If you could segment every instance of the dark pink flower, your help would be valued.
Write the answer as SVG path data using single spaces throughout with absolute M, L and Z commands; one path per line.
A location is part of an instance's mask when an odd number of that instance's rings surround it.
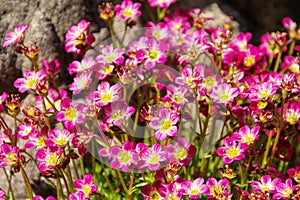
M 260 182 L 258 181 L 253 181 L 250 185 L 255 188 L 254 189 L 253 192 L 256 193 L 259 191 L 265 192 L 269 192 L 273 193 L 276 192 L 276 186 L 278 186 L 281 182 L 279 178 L 275 178 L 273 181 L 271 178 L 271 176 L 267 175 L 264 176 L 262 176 Z
M 56 168 L 61 162 L 61 158 L 63 154 L 63 150 L 61 149 L 48 147 L 45 149 L 40 149 L 36 154 L 36 158 L 38 162 L 38 168 L 40 171 L 51 170 Z
M 60 130 L 55 128 L 56 129 L 51 130 L 48 134 L 48 139 L 44 142 L 48 145 L 47 146 L 55 147 L 59 147 L 60 148 L 64 147 L 70 142 L 71 142 L 75 135 L 74 134 L 69 132 L 69 130 L 65 129 Z
M 257 141 L 260 135 L 259 133 L 260 131 L 260 126 L 256 126 L 250 129 L 249 126 L 245 125 L 246 126 L 241 127 L 238 132 L 234 132 L 232 136 L 232 138 L 233 138 L 239 141 L 248 145 L 253 144 L 255 141 L 256 139 Z
M 139 9 L 141 6 L 141 4 L 139 3 L 134 3 L 130 0 L 125 0 L 123 1 L 122 1 L 121 5 L 116 5 L 114 9 L 116 13 L 116 14 L 120 19 L 127 20 L 135 18 L 142 15 L 141 11 L 139 11 Z
M 141 158 L 144 162 L 144 165 L 140 166 L 141 168 L 146 167 L 147 167 L 152 171 L 156 171 L 160 166 L 161 162 L 165 161 L 165 155 L 161 145 L 159 144 L 154 144 L 151 149 L 147 149 L 147 150 L 141 153 Z M 137 148 L 139 144 L 142 145 L 140 144 L 145 145 L 142 143 L 138 143 L 137 146 Z
M 82 191 L 80 191 L 70 194 L 68 199 L 71 200 L 88 200 L 89 198 L 88 199 Z
M 150 127 L 156 130 L 155 136 L 158 141 L 160 141 L 164 140 L 169 136 L 173 137 L 177 135 L 177 127 L 176 125 L 179 119 L 179 116 L 175 113 L 171 112 L 168 108 L 164 108 L 160 109 L 158 117 L 152 117 L 149 123 Z
M 102 82 L 102 83 L 98 85 L 97 90 L 90 93 L 88 97 L 90 99 L 94 101 L 95 101 L 96 106 L 100 108 L 101 107 L 108 105 L 110 103 L 118 101 L 121 95 L 121 86 L 118 84 L 116 84 L 110 87 L 109 83 L 107 82 Z
M 181 185 L 183 189 L 183 193 L 184 195 L 188 195 L 190 199 L 198 199 L 199 197 L 205 190 L 204 190 L 205 188 L 203 182 L 204 184 L 204 179 L 202 178 L 198 178 L 193 181 L 189 180 L 187 180 L 182 182 Z
M 283 17 L 282 23 L 285 29 L 287 30 L 288 34 L 291 39 L 299 40 L 300 38 L 300 29 L 299 25 L 290 18 L 289 17 L 285 17 L 284 19 Z
M 231 196 L 229 192 L 225 189 L 228 187 L 229 183 L 230 182 L 226 179 L 222 179 L 218 181 L 214 178 L 208 178 L 206 185 L 203 186 L 203 193 L 207 195 L 208 195 L 209 198 L 214 199 L 229 199 L 230 195 Z
M 18 152 L 19 154 L 19 148 L 15 146 L 12 146 L 8 144 L 4 143 L 5 144 L 1 144 L 0 149 L 0 168 L 2 168 L 6 166 L 11 166 L 17 164 L 17 163 L 19 159 Z
M 15 44 L 23 42 L 24 36 L 25 31 L 30 27 L 27 25 L 22 24 L 18 26 L 16 26 L 15 25 L 14 30 L 13 32 L 9 32 L 4 38 L 5 42 L 4 41 L 3 48 L 4 48 L 12 44 Z
M 5 200 L 6 192 L 4 190 L 0 190 L 0 200 Z
M 148 0 L 149 5 L 152 7 L 157 7 L 164 8 L 164 9 L 169 7 L 169 6 L 177 1 L 178 0 Z
M 41 131 L 34 131 L 30 133 L 28 137 L 28 141 L 25 145 L 25 148 L 36 148 L 37 150 L 41 149 L 46 146 L 46 144 L 45 142 L 48 137 L 48 127 L 46 126 L 44 126 Z
M 112 158 L 110 165 L 113 169 L 122 169 L 122 171 L 127 172 L 128 172 L 130 166 L 134 163 L 138 161 L 138 153 L 135 152 L 134 147 L 134 143 L 129 141 L 127 141 L 122 145 L 122 149 L 118 146 L 112 146 L 110 149 L 109 153 Z
M 50 62 L 49 62 L 46 60 L 42 60 L 42 65 L 43 69 L 49 76 L 54 77 L 57 72 L 59 71 L 60 67 L 60 62 L 57 60 L 53 60 Z
M 14 86 L 19 89 L 17 90 L 22 93 L 26 92 L 28 90 L 37 90 L 39 85 L 41 84 L 45 84 L 44 82 L 47 76 L 47 74 L 45 71 L 41 70 L 37 72 L 26 70 L 23 73 L 23 77 L 25 78 L 19 78 L 14 82 Z
M 245 152 L 248 148 L 248 146 L 246 144 L 239 142 L 232 138 L 225 138 L 224 141 L 224 147 L 219 147 L 216 151 L 216 152 L 218 155 L 223 157 L 222 159 L 225 165 L 226 164 L 230 164 L 236 160 L 240 160 L 245 158 Z
M 125 118 L 130 117 L 135 111 L 136 110 L 132 107 L 130 105 L 129 107 L 127 102 L 113 102 L 111 105 L 107 106 L 103 109 L 105 109 L 106 116 L 104 119 L 105 122 L 117 126 L 121 126 Z
M 93 183 L 94 181 L 93 176 L 91 174 L 88 174 L 84 175 L 83 179 L 77 179 L 74 183 L 74 187 L 75 187 L 77 191 L 82 192 L 85 196 L 87 198 L 91 195 L 89 194 L 96 192 L 98 188 L 98 186 Z
M 294 191 L 296 190 L 297 186 L 293 186 L 292 179 L 290 179 L 290 178 L 286 180 L 285 183 L 280 183 L 276 185 L 275 184 L 276 192 L 278 192 L 273 195 L 273 199 L 281 199 L 286 200 L 290 199 Z

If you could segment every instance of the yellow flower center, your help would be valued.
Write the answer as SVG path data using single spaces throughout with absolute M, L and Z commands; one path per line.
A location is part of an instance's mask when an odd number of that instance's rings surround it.
M 108 65 L 110 66 L 101 68 L 101 70 L 104 74 L 108 74 L 112 72 L 114 68 L 114 65 Z
M 86 184 L 88 185 L 84 185 L 82 189 L 84 194 L 86 195 L 84 196 L 88 196 L 91 191 L 91 189 L 92 189 L 90 185 Z
M 250 134 L 249 134 L 245 135 L 245 136 L 242 140 L 243 142 L 249 144 L 253 142 L 255 138 L 254 135 Z
M 114 55 L 110 55 L 107 57 L 107 61 L 110 63 L 112 63 L 114 60 L 115 62 L 116 56 Z
M 205 87 L 208 88 L 213 88 L 214 87 L 216 83 L 216 79 L 213 77 L 210 76 L 206 77 L 206 78 L 204 82 Z
M 188 153 L 186 149 L 183 147 L 177 147 L 176 149 L 175 147 L 174 153 L 174 157 L 177 159 L 183 160 L 187 157 Z
M 165 119 L 162 125 L 162 132 L 164 132 L 170 130 L 170 129 L 172 125 L 172 121 L 170 119 L 166 119 L 166 121 Z
M 172 96 L 172 101 L 178 104 L 181 104 L 183 102 L 184 98 L 182 95 L 179 95 L 177 94 Z
M 37 140 L 36 145 L 39 147 L 44 147 L 45 146 L 45 142 L 46 138 L 44 137 L 39 137 Z
M 48 155 L 46 159 L 46 162 L 48 166 L 52 165 L 50 166 L 55 166 L 57 162 L 59 157 L 55 154 L 53 153 L 52 153 Z
M 36 80 L 32 79 L 30 79 L 29 81 L 28 79 L 27 86 L 30 88 L 36 86 Z
M 230 96 L 227 92 L 223 92 L 218 95 L 218 99 L 222 102 L 227 102 L 229 100 Z
M 161 198 L 160 194 L 155 190 L 155 191 L 150 192 L 150 195 L 149 196 L 151 200 L 160 200 Z
M 248 67 L 252 66 L 255 62 L 255 60 L 254 56 L 247 56 L 249 57 L 245 57 L 244 61 L 244 65 Z
M 159 155 L 157 154 L 151 154 L 149 160 L 149 164 L 157 164 L 159 161 Z
M 222 187 L 218 186 L 214 186 L 210 188 L 210 189 L 211 196 L 212 194 L 215 198 L 216 197 L 220 194 L 222 193 Z
M 154 50 L 150 51 L 150 52 L 148 56 L 149 59 L 152 60 L 156 60 L 158 58 L 158 54 L 159 54 L 157 51 Z
M 125 150 L 126 151 L 121 151 L 119 152 L 117 157 L 118 157 L 119 162 L 122 164 L 129 164 L 131 162 L 132 158 L 132 156 L 130 152 Z
M 200 192 L 199 191 L 198 189 L 194 189 L 190 191 L 190 195 L 196 195 Z
M 286 188 L 282 194 L 283 197 L 285 197 L 289 198 L 293 192 L 291 188 L 287 188 L 287 190 Z
M 232 147 L 226 151 L 228 157 L 231 158 L 237 157 L 239 155 L 240 151 L 239 149 L 235 147 Z
M 104 103 L 109 102 L 112 100 L 113 96 L 111 93 L 107 93 L 103 94 L 102 98 L 101 98 L 103 102 L 106 102 Z
M 6 161 L 9 165 L 13 165 L 17 163 L 16 154 L 12 153 L 8 153 L 8 156 L 7 154 L 5 161 L 6 159 Z
M 65 112 L 65 118 L 70 121 L 74 121 L 72 120 L 77 119 L 78 116 L 77 111 L 75 108 L 71 107 L 69 108 L 67 108 Z
M 127 17 L 129 17 L 133 15 L 133 12 L 131 10 L 127 9 L 126 8 L 123 12 L 123 15 Z
M 66 137 L 64 136 L 66 135 L 61 135 L 63 134 L 59 135 L 59 137 L 55 139 L 55 143 L 60 146 L 66 144 L 68 141 Z
M 270 91 L 268 90 L 263 90 L 259 92 L 258 95 L 259 98 L 263 99 L 267 98 L 270 94 Z

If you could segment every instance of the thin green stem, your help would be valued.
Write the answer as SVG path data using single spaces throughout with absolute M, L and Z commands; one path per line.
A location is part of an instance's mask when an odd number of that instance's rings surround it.
M 290 56 L 293 54 L 295 45 L 295 40 L 292 40 L 292 41 L 289 47 L 288 54 Z
M 129 194 L 128 188 L 127 187 L 124 181 L 124 179 L 120 171 L 118 170 L 117 169 L 117 174 L 119 178 L 123 188 L 127 195 Z
M 282 51 L 280 51 L 277 56 L 274 68 L 274 72 L 277 72 L 280 64 L 281 59 Z
M 11 196 L 12 200 L 14 200 L 15 199 L 13 190 L 12 189 L 11 180 L 11 176 L 9 177 L 7 172 L 5 168 L 3 168 L 4 173 L 8 183 L 8 189 L 7 194 L 8 192 Z
M 32 199 L 33 197 L 32 188 L 28 177 L 26 173 L 22 164 L 21 163 L 20 167 L 22 175 L 26 188 L 27 195 L 29 199 Z
M 83 156 L 80 156 L 79 160 L 80 164 L 81 171 L 83 176 L 85 175 L 85 171 L 83 159 Z
M 262 163 L 262 168 L 264 168 L 267 163 L 267 161 L 269 153 L 271 142 L 272 138 L 273 130 L 270 130 L 266 146 L 265 150 L 266 149 L 266 151 L 264 153 L 264 155 Z

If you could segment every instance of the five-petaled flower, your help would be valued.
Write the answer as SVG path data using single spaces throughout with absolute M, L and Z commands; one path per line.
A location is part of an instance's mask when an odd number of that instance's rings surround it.
M 24 34 L 26 30 L 30 27 L 27 25 L 22 24 L 18 26 L 16 26 L 15 25 L 14 30 L 13 32 L 9 32 L 4 38 L 5 42 L 4 41 L 3 48 L 4 48 L 8 46 L 13 44 L 22 43 L 24 38 Z
M 93 193 L 97 191 L 98 187 L 95 183 L 94 185 L 94 180 L 92 174 L 87 174 L 81 179 L 77 179 L 74 183 L 74 189 L 75 187 L 78 192 L 83 192 L 84 196 L 87 198 L 89 197 L 91 193 Z
M 139 9 L 141 6 L 141 4 L 139 3 L 134 3 L 130 0 L 125 0 L 123 1 L 122 1 L 121 5 L 116 5 L 114 9 L 115 9 L 117 16 L 121 19 L 125 20 L 129 20 L 142 15 L 141 11 L 139 11 Z

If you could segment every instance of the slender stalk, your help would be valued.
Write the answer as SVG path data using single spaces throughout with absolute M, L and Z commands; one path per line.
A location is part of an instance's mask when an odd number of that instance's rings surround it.
M 70 189 L 69 187 L 70 191 L 74 192 L 73 183 L 72 185 L 73 181 L 72 174 L 70 168 L 68 164 L 66 170 L 67 168 L 67 170 L 66 174 L 69 182 L 70 183 L 69 185 Z
M 48 117 L 47 119 L 46 115 L 45 117 L 44 115 L 46 125 L 47 125 L 50 130 L 51 128 L 50 122 Z M 46 106 L 44 96 L 42 96 L 42 103 L 45 114 L 46 112 Z
M 28 177 L 24 169 L 23 165 L 20 165 L 20 167 L 23 179 L 26 187 L 26 191 L 29 199 L 32 199 L 33 197 L 32 188 Z
M 15 199 L 13 190 L 12 189 L 11 180 L 11 176 L 9 177 L 7 172 L 5 168 L 3 168 L 4 173 L 7 181 L 8 183 L 8 189 L 7 194 L 8 192 L 11 196 L 12 200 L 14 200 Z
M 267 163 L 267 160 L 268 156 L 271 143 L 273 131 L 272 129 L 269 134 L 266 146 L 266 152 L 265 150 L 264 155 L 262 163 L 262 168 L 264 168 Z
M 295 40 L 292 40 L 292 41 L 289 47 L 288 54 L 290 56 L 293 54 L 295 45 Z
M 61 169 L 57 169 L 58 174 L 60 174 L 62 178 L 65 185 L 66 190 L 67 192 L 67 196 L 71 195 L 70 194 L 69 187 L 68 188 L 68 183 L 62 170 Z
M 127 187 L 124 181 L 124 179 L 120 171 L 118 170 L 117 169 L 117 174 L 121 182 L 123 188 L 127 195 L 128 195 L 129 192 Z
M 61 198 L 62 190 L 60 180 L 61 179 L 57 178 L 56 183 L 57 196 L 57 200 L 60 200 Z
M 80 178 L 77 166 L 74 160 L 75 159 L 70 159 L 72 160 L 72 164 L 74 168 L 76 176 L 76 179 L 79 179 Z
M 134 174 L 132 170 L 131 172 L 130 177 L 130 182 L 128 191 L 129 193 L 128 199 L 131 200 L 132 198 L 132 190 L 135 176 L 134 178 Z
M 79 158 L 81 171 L 83 176 L 85 175 L 85 171 L 83 159 L 83 156 L 79 156 L 81 157 Z
M 277 72 L 278 70 L 281 59 L 282 51 L 280 51 L 277 56 L 274 68 L 274 72 Z
M 281 127 L 279 126 L 278 125 L 276 134 L 272 149 L 271 154 L 269 158 L 268 164 L 267 171 L 269 171 L 269 167 L 271 166 L 275 153 L 277 145 L 279 141 L 279 137 L 281 132 Z

